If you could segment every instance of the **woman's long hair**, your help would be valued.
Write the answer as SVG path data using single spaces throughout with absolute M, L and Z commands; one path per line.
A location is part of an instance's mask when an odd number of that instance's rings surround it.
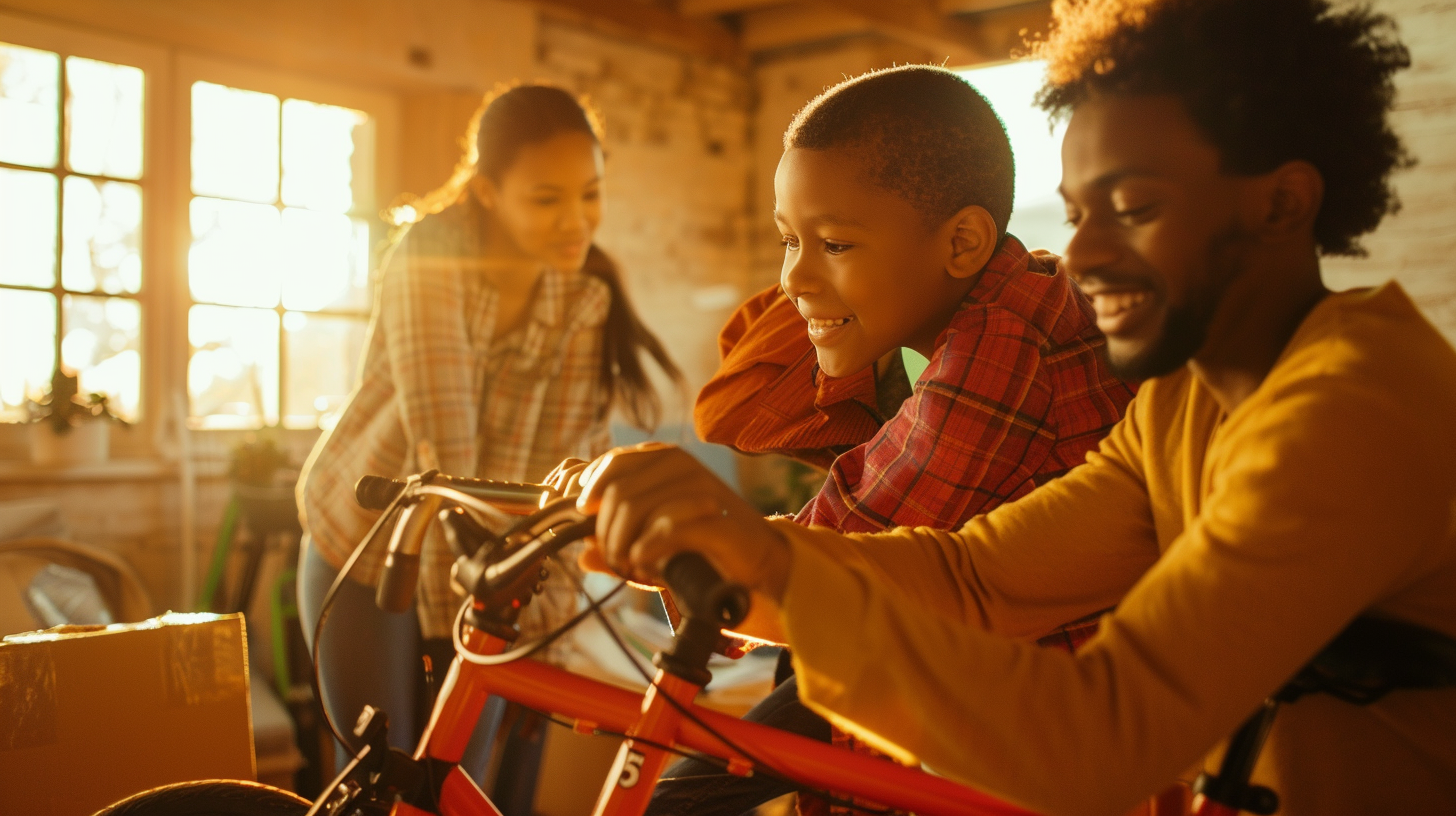
M 599 146 L 603 137 L 600 119 L 587 103 L 560 88 L 542 84 L 502 86 L 484 99 L 465 134 L 463 155 L 449 179 L 435 190 L 421 197 L 408 196 L 385 213 L 385 220 L 395 227 L 396 237 L 411 225 L 464 199 L 471 179 L 479 173 L 497 184 L 524 146 L 541 143 L 564 132 L 588 133 Z M 610 293 L 610 305 L 603 331 L 602 377 L 614 401 L 618 401 L 634 426 L 650 431 L 661 418 L 661 403 L 639 356 L 644 350 L 673 382 L 681 384 L 682 374 L 657 337 L 643 323 L 626 295 L 617 265 L 594 244 L 589 249 L 582 272 L 604 282 Z

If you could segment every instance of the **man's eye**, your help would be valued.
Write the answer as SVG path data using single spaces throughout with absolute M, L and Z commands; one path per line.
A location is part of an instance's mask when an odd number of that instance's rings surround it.
M 789 236 L 783 236 L 780 241 L 781 245 L 790 250 L 797 250 L 799 247 L 799 243 L 797 239 Z
M 1157 204 L 1153 203 L 1149 204 L 1117 210 L 1114 213 L 1119 220 L 1136 224 L 1144 222 L 1156 215 Z
M 830 254 L 837 255 L 849 250 L 853 245 L 841 243 L 826 240 L 824 243 L 825 250 Z

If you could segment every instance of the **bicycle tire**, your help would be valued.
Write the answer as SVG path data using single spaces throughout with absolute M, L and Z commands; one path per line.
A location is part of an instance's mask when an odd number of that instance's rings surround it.
M 201 780 L 166 785 L 130 796 L 97 812 L 94 816 L 304 816 L 312 803 L 289 792 L 263 784 L 238 780 Z

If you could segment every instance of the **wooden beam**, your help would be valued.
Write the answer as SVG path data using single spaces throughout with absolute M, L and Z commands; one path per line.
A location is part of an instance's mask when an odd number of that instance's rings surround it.
M 870 20 L 860 15 L 845 13 L 823 5 L 810 5 L 788 6 L 747 13 L 742 17 L 741 46 L 748 52 L 767 51 L 872 32 L 876 27 Z
M 739 62 L 742 56 L 738 38 L 719 22 L 708 19 L 690 19 L 666 9 L 643 2 L 623 2 L 619 0 L 534 0 L 535 4 L 544 12 L 602 24 L 619 31 L 624 35 L 687 51 L 725 62 Z
M 678 0 L 677 9 L 680 14 L 691 17 L 738 13 L 772 6 L 785 4 L 786 0 Z
M 985 61 L 991 58 L 986 52 L 980 31 L 974 24 L 943 14 L 935 0 L 834 0 L 828 4 L 841 11 L 850 12 L 871 21 L 875 29 L 891 37 L 927 49 L 935 60 L 945 59 L 951 63 L 961 64 Z
M 939 9 L 945 14 L 972 14 L 1005 9 L 1021 5 L 1049 5 L 1048 0 L 939 0 Z

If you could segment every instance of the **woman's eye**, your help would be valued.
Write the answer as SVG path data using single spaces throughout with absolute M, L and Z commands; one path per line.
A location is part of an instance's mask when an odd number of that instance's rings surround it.
M 781 245 L 790 250 L 797 250 L 799 247 L 799 243 L 797 239 L 789 236 L 783 236 L 780 241 Z
M 559 199 L 555 197 L 548 198 L 540 198 L 534 199 L 533 203 L 538 206 L 545 207 L 553 206 L 559 203 Z
M 849 250 L 853 246 L 850 244 L 841 243 L 827 240 L 824 243 L 825 251 L 833 255 L 837 255 Z

